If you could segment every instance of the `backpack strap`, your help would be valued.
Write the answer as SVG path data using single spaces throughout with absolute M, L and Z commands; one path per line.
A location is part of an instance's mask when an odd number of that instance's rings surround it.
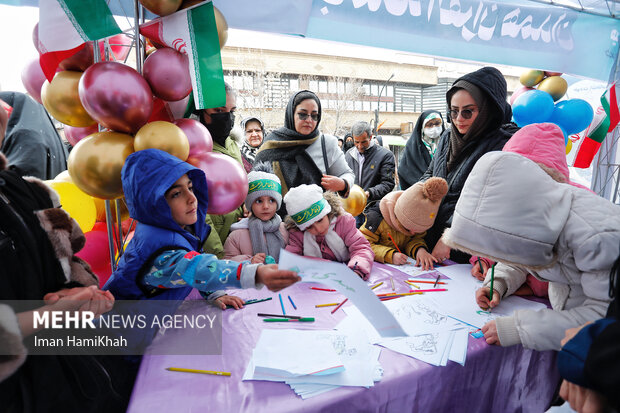
M 321 136 L 321 143 L 323 155 L 323 159 L 325 168 L 325 174 L 327 175 L 331 175 L 330 172 L 328 163 L 327 159 L 327 155 L 325 139 L 325 135 L 323 133 Z

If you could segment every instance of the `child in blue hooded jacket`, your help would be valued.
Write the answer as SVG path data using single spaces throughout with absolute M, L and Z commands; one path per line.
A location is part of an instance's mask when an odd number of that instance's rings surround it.
M 151 299 L 182 300 L 196 287 L 206 299 L 213 300 L 223 309 L 230 305 L 237 309 L 244 305 L 240 298 L 226 295 L 218 289 L 229 288 L 260 288 L 263 284 L 273 291 L 287 287 L 300 279 L 293 271 L 278 270 L 277 265 L 250 264 L 218 259 L 215 255 L 200 253 L 202 244 L 210 232 L 210 228 L 205 222 L 208 203 L 207 183 L 203 171 L 163 151 L 155 149 L 147 149 L 130 154 L 122 169 L 122 180 L 125 197 L 131 217 L 139 222 L 133 237 L 104 289 L 110 290 L 117 299 Z

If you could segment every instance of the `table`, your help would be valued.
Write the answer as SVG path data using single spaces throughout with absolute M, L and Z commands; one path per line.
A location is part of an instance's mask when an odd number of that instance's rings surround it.
M 234 290 L 241 298 L 275 297 L 273 300 L 248 306 L 240 311 L 226 310 L 223 316 L 223 354 L 215 356 L 155 355 L 146 354 L 143 358 L 128 409 L 130 413 L 181 412 L 284 412 L 293 411 L 316 412 L 392 412 L 544 412 L 550 403 L 560 379 L 555 362 L 555 351 L 539 352 L 515 346 L 505 348 L 487 345 L 484 340 L 470 337 L 465 367 L 450 361 L 446 367 L 437 367 L 383 348 L 379 360 L 384 370 L 383 379 L 371 388 L 343 387 L 303 401 L 284 383 L 258 381 L 240 381 L 264 324 L 256 314 L 262 312 L 280 314 L 281 310 L 277 294 L 264 289 L 260 291 L 250 290 Z M 333 307 L 315 308 L 315 304 L 341 301 L 342 296 L 337 293 L 311 290 L 308 284 L 298 283 L 284 291 L 283 298 L 290 294 L 299 310 L 295 314 L 316 317 L 316 322 L 308 325 L 282 323 L 267 326 L 271 328 L 297 328 L 330 329 L 346 316 L 341 310 L 331 315 Z M 391 292 L 390 277 L 394 277 L 398 292 L 410 289 L 402 281 L 406 275 L 383 264 L 375 263 L 369 283 L 384 282 L 375 292 Z M 171 372 L 164 369 L 171 366 L 232 372 L 232 377 L 227 377 Z M 196 293 L 187 298 L 200 298 Z

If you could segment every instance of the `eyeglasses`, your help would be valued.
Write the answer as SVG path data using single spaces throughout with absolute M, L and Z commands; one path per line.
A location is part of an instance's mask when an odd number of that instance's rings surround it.
M 304 120 L 306 120 L 310 115 L 310 117 L 314 122 L 318 122 L 319 118 L 319 114 L 317 113 L 307 114 L 309 113 L 298 112 L 300 113 L 297 113 L 299 119 L 303 121 Z
M 450 115 L 452 119 L 457 119 L 459 112 L 463 118 L 466 119 L 471 119 L 472 115 L 478 110 L 476 109 L 463 109 L 459 111 L 459 110 L 455 109 L 451 109 L 450 111 Z

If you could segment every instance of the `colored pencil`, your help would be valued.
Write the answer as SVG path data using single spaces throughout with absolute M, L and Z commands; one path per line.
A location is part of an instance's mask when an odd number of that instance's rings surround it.
M 273 318 L 263 319 L 264 322 L 314 322 L 316 318 L 310 317 L 306 317 L 304 318 L 295 319 L 285 318 Z
M 481 275 L 483 273 L 483 269 L 480 257 L 478 257 L 477 260 L 479 267 Z
M 348 298 L 347 298 L 339 304 L 335 309 L 331 311 L 331 314 L 334 314 L 344 303 L 348 301 Z
M 279 294 L 279 300 L 280 302 L 283 315 L 287 315 L 286 314 L 282 298 L 281 294 Z
M 404 282 L 408 285 L 412 286 L 418 289 L 420 288 L 420 287 L 413 283 L 409 281 L 405 280 Z
M 443 288 L 440 288 L 436 289 L 428 289 L 412 290 L 408 291 L 411 292 L 419 292 L 417 293 L 426 292 L 434 292 L 447 291 L 447 289 Z
M 333 289 L 329 289 L 314 287 L 310 287 L 310 289 L 321 291 L 335 292 L 338 290 Z
M 248 300 L 243 304 L 246 305 L 253 304 L 266 301 L 272 300 L 272 297 L 267 297 L 269 298 L 259 299 L 252 299 Z
M 288 297 L 288 298 L 294 309 L 297 310 L 297 308 L 292 299 L 289 294 Z
M 413 290 L 410 290 L 413 292 L 399 293 L 393 293 L 377 294 L 377 297 L 396 296 L 404 296 L 413 295 L 422 294 L 422 292 Z
M 437 285 L 441 276 L 441 275 L 440 273 L 437 277 L 433 286 L 434 289 Z
M 395 287 L 393 277 L 390 277 L 391 284 L 392 290 L 393 291 L 395 291 Z
M 297 316 L 287 315 L 286 316 L 282 315 L 265 313 L 258 313 L 257 316 L 262 317 L 271 317 L 286 318 L 297 319 L 302 318 L 301 316 Z
M 395 242 L 390 233 L 391 232 L 387 232 L 388 236 L 395 247 L 399 253 L 402 253 L 398 246 Z
M 405 282 L 412 283 L 410 282 L 422 283 L 435 284 L 435 282 L 436 281 L 420 280 L 408 280 Z M 438 282 L 436 282 L 436 284 L 447 284 L 446 282 L 440 281 Z
M 373 290 L 383 284 L 383 282 L 380 282 L 371 287 L 371 290 Z
M 494 263 L 491 268 L 491 275 L 490 286 L 490 290 L 489 301 L 491 302 L 493 299 L 493 295 L 494 277 L 494 269 L 497 263 Z
M 206 370 L 189 369 L 183 368 L 170 367 L 166 369 L 166 370 L 178 372 L 195 373 L 223 376 L 231 376 L 231 373 L 229 372 L 214 371 Z
M 397 298 L 399 298 L 402 296 L 398 295 L 394 295 L 396 296 L 382 297 L 381 296 L 380 301 L 385 301 Z
M 332 306 L 336 306 L 340 304 L 341 303 L 328 303 L 326 304 L 321 304 L 315 305 L 315 308 L 326 307 Z

